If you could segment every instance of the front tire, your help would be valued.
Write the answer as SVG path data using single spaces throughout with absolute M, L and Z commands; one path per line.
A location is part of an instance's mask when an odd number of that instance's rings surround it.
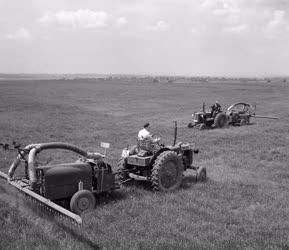
M 206 130 L 207 128 L 208 127 L 204 124 L 200 124 L 199 129 L 200 130 Z
M 240 123 L 240 127 L 241 126 L 247 125 L 247 121 L 245 119 L 241 119 Z
M 153 165 L 151 179 L 153 190 L 157 191 L 161 191 L 165 192 L 172 191 L 176 189 L 180 186 L 182 179 L 184 169 L 182 160 L 178 157 L 177 153 L 173 151 L 165 151 L 160 154 Z
M 207 180 L 207 173 L 206 168 L 202 167 L 200 167 L 197 169 L 197 173 L 196 177 L 197 181 L 204 182 Z
M 193 128 L 194 126 L 195 125 L 191 122 L 189 123 L 188 123 L 187 127 L 189 128 Z

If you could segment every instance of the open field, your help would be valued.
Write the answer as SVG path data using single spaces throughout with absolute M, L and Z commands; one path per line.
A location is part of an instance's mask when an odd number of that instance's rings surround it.
M 109 197 L 99 196 L 97 208 L 88 215 L 87 225 L 81 228 L 76 228 L 46 216 L 35 205 L 23 200 L 19 194 L 0 179 L 0 249 L 199 249 L 289 249 L 289 125 L 289 84 L 283 81 L 267 82 L 226 81 L 222 82 L 177 82 L 172 83 L 122 79 L 112 80 L 70 80 L 0 81 L 0 142 L 20 141 L 23 145 L 37 142 L 60 141 L 68 142 L 89 150 L 101 151 L 99 145 L 101 141 L 112 143 L 108 155 L 110 161 L 115 167 L 122 149 L 127 145 L 135 144 L 137 132 L 145 122 L 149 121 L 155 134 L 160 134 L 165 144 L 171 144 L 173 140 L 173 121 L 177 120 L 179 126 L 178 141 L 196 143 L 200 151 L 195 161 L 200 165 L 207 167 L 209 179 L 206 183 L 194 183 L 193 172 L 187 173 L 180 189 L 172 193 L 154 193 L 143 185 L 124 187 Z M 261 115 L 273 114 L 282 118 L 277 120 L 253 119 L 254 125 L 204 131 L 193 130 L 186 127 L 192 112 L 201 110 L 203 100 L 210 104 L 217 100 L 225 106 L 241 101 L 257 103 L 257 113 Z M 6 172 L 16 153 L 0 151 L 0 170 Z M 56 158 L 64 157 L 57 153 Z

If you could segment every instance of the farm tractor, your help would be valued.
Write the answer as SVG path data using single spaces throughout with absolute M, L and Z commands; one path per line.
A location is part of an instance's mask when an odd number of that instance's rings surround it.
M 111 167 L 105 160 L 105 154 L 87 152 L 73 145 L 60 142 L 53 142 L 49 143 L 32 144 L 22 148 L 14 142 L 14 149 L 18 149 L 18 156 L 11 165 L 8 174 L 0 172 L 1 177 L 7 179 L 9 184 L 13 186 L 29 197 L 40 202 L 40 205 L 56 212 L 80 224 L 82 224 L 81 213 L 93 208 L 96 202 L 95 195 L 105 192 L 110 192 L 120 187 L 115 180 L 115 175 L 112 171 Z M 42 151 L 50 149 L 57 150 L 59 149 L 66 150 L 76 153 L 80 158 L 76 162 L 51 165 L 39 165 L 37 162 L 37 156 Z M 24 165 L 24 176 L 14 177 L 15 171 L 19 165 Z M 107 142 L 100 145 L 106 149 L 110 146 Z M 2 144 L 3 148 L 9 150 L 9 144 Z M 70 210 L 65 208 L 64 203 L 69 203 Z
M 138 141 L 137 146 L 130 150 L 127 148 L 122 151 L 122 156 L 119 164 L 118 175 L 122 184 L 131 180 L 146 181 L 150 183 L 154 191 L 172 191 L 176 189 L 180 186 L 183 176 L 183 172 L 188 169 L 192 169 L 196 171 L 196 179 L 200 181 L 205 181 L 207 175 L 205 167 L 198 167 L 193 165 L 193 154 L 196 154 L 200 151 L 189 144 L 176 143 L 177 135 L 177 124 L 175 121 L 174 140 L 173 144 L 169 146 L 165 146 L 159 143 L 154 143 L 150 140 Z
M 189 129 L 190 128 L 196 127 L 202 130 L 209 128 L 222 128 L 229 125 L 236 126 L 250 125 L 250 120 L 253 116 L 255 118 L 276 119 L 280 119 L 277 117 L 255 115 L 256 105 L 252 105 L 248 103 L 242 102 L 231 105 L 225 112 L 220 109 L 215 112 L 209 111 L 205 111 L 205 104 L 203 104 L 203 111 L 192 114 L 194 120 L 188 124 Z
M 213 106 L 211 110 L 205 110 L 205 103 L 203 103 L 203 107 L 202 111 L 193 113 L 192 115 L 193 119 L 193 124 L 191 121 L 188 125 L 189 128 L 194 128 L 194 127 L 198 128 L 202 130 L 209 128 L 222 128 L 226 126 L 227 122 L 227 118 L 226 113 L 222 111 L 220 107 L 215 110 L 213 110 Z

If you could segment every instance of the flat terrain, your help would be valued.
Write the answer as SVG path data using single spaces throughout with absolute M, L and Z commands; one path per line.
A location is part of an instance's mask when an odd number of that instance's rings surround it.
M 99 197 L 96 209 L 87 215 L 87 224 L 81 228 L 73 226 L 56 218 L 49 217 L 34 204 L 24 200 L 20 194 L 6 184 L 4 180 L 0 180 L 0 249 L 203 249 L 289 249 L 289 125 L 289 84 L 285 82 L 237 81 L 230 80 L 205 82 L 197 81 L 154 82 L 150 80 L 110 79 L 112 80 L 62 80 L 0 81 L 0 142 L 11 142 L 15 140 L 24 145 L 40 142 L 59 141 L 69 142 L 88 150 L 103 151 L 99 146 L 102 140 L 111 144 L 108 155 L 109 160 L 115 167 L 123 148 L 136 142 L 137 132 L 145 122 L 150 121 L 154 133 L 159 134 L 164 144 L 171 144 L 173 140 L 173 121 L 177 120 L 179 126 L 178 141 L 195 143 L 200 150 L 199 155 L 195 158 L 196 164 L 207 167 L 209 179 L 206 183 L 194 183 L 194 172 L 186 173 L 181 188 L 173 193 L 154 193 L 144 185 L 124 187 L 109 197 L 103 196 Z M 280 116 L 280 120 L 253 119 L 253 124 L 248 126 L 202 131 L 187 128 L 192 112 L 201 110 L 203 100 L 211 105 L 216 99 L 227 108 L 232 103 L 241 101 L 257 103 L 257 114 Z M 0 151 L 0 170 L 6 172 L 15 156 L 15 152 Z M 61 160 L 61 152 L 52 156 Z

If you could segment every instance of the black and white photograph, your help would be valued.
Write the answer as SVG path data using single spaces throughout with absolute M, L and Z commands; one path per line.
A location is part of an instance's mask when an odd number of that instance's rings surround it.
M 54 249 L 160 250 L 201 249 L 289 249 L 289 0 L 56 0 L 0 0 L 0 249 Z

